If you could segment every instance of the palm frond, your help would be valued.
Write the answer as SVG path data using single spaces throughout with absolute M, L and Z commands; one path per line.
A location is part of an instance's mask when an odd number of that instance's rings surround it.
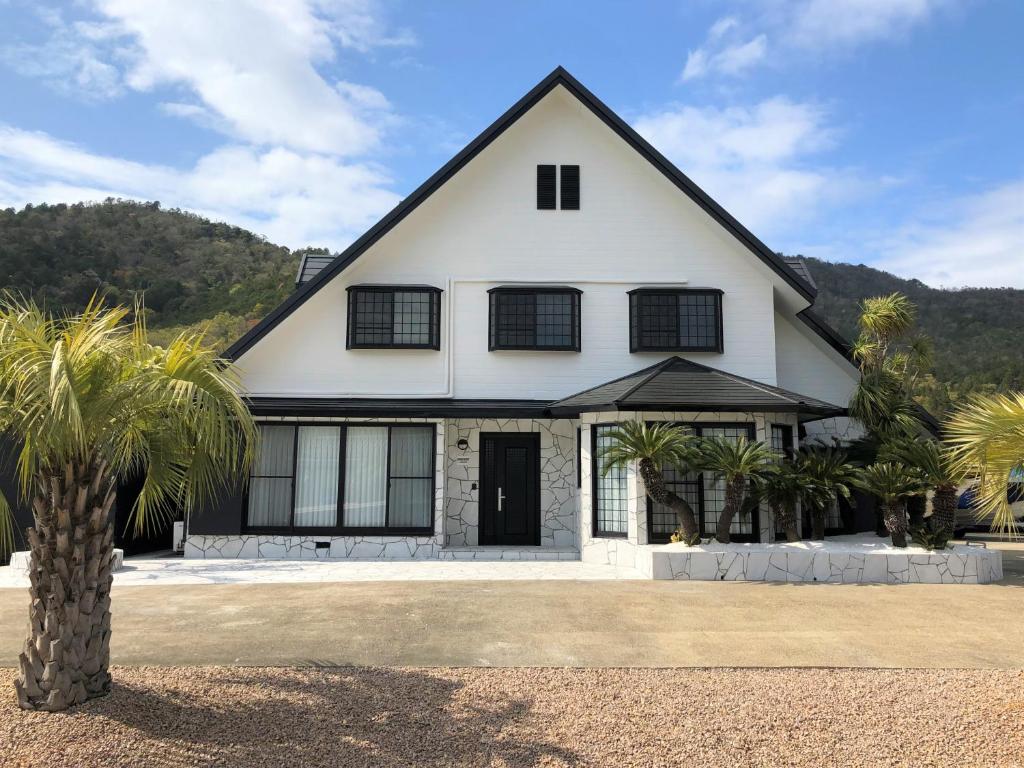
M 612 467 L 624 467 L 643 459 L 650 459 L 657 467 L 672 466 L 685 472 L 690 470 L 700 457 L 696 439 L 685 427 L 665 422 L 648 423 L 640 421 L 626 421 L 607 433 L 612 442 L 597 455 L 604 464 L 603 472 L 607 473 Z
M 978 396 L 956 411 L 946 423 L 946 434 L 953 451 L 953 460 L 958 470 L 978 479 L 977 506 L 981 514 L 994 513 L 993 529 L 1015 535 L 1018 528 L 1008 501 L 1008 494 L 1011 478 L 1024 469 L 1024 391 L 1005 395 Z

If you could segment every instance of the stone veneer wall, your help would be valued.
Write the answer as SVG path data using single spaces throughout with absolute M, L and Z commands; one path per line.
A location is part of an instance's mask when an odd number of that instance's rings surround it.
M 800 544 L 796 545 L 774 544 L 770 545 L 731 545 L 727 548 L 687 548 L 677 545 L 648 548 L 646 562 L 637 566 L 644 575 L 656 579 L 682 580 L 849 583 L 873 583 L 892 584 L 915 583 L 981 584 L 1000 580 L 1003 576 L 1001 551 L 962 545 L 948 550 L 933 552 L 916 549 L 901 551 L 893 547 L 834 548 Z
M 325 424 L 350 422 L 359 423 L 425 423 L 436 424 L 435 462 L 434 535 L 413 537 L 376 535 L 342 536 L 247 534 L 227 536 L 207 535 L 187 535 L 183 554 L 188 558 L 305 559 L 348 558 L 365 559 L 436 559 L 442 549 L 445 511 L 446 421 L 439 419 L 405 418 L 351 418 L 317 417 L 313 418 L 269 417 L 259 419 L 259 423 L 291 423 L 295 422 Z
M 628 531 L 626 539 L 593 537 L 592 495 L 591 425 L 608 424 L 633 419 L 648 421 L 665 421 L 687 423 L 753 423 L 755 427 L 755 439 L 768 443 L 770 424 L 783 424 L 792 426 L 796 437 L 798 423 L 796 415 L 789 413 L 767 413 L 671 412 L 651 411 L 647 412 L 611 412 L 589 413 L 581 415 L 582 479 L 580 492 L 581 546 L 582 559 L 591 562 L 639 568 L 642 572 L 650 568 L 649 554 L 643 546 L 648 544 L 646 495 L 642 483 L 633 467 L 628 472 Z M 759 537 L 761 542 L 771 542 L 774 537 L 774 519 L 765 505 L 759 513 Z
M 535 432 L 540 434 L 540 495 L 541 513 L 540 538 L 542 546 L 578 547 L 576 467 L 576 426 L 574 421 L 566 419 L 460 419 L 447 421 L 445 432 L 447 436 L 444 533 L 446 546 L 478 546 L 479 521 L 480 437 L 481 432 L 510 433 Z M 468 449 L 462 452 L 456 445 L 461 438 L 469 443 Z

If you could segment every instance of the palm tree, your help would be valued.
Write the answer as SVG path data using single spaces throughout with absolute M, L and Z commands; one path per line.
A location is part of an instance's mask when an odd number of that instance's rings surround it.
M 916 469 L 927 487 L 933 490 L 932 506 L 933 510 L 930 520 L 931 532 L 945 542 L 953 536 L 959 487 L 966 477 L 966 472 L 958 463 L 952 451 L 934 440 L 918 439 L 901 441 L 885 448 L 885 453 L 901 463 Z M 915 520 L 912 514 L 910 522 L 911 529 L 924 526 L 924 520 Z M 922 495 L 913 498 L 926 498 Z
M 757 500 L 766 502 L 771 510 L 774 518 L 784 527 L 787 541 L 796 542 L 800 540 L 797 525 L 796 507 L 807 493 L 813 492 L 814 482 L 793 463 L 789 461 L 770 467 L 753 481 L 754 494 Z
M 1002 395 L 978 396 L 955 412 L 947 423 L 946 434 L 951 445 L 957 469 L 978 478 L 978 506 L 981 513 L 995 513 L 992 529 L 1013 535 L 1017 534 L 1017 525 L 1008 502 L 1008 494 L 1011 477 L 1024 467 L 1024 392 Z
M 625 467 L 636 462 L 643 481 L 646 495 L 655 503 L 667 506 L 675 512 L 679 525 L 680 540 L 689 546 L 699 543 L 700 533 L 695 514 L 688 502 L 667 488 L 662 470 L 664 466 L 672 466 L 684 473 L 692 471 L 699 454 L 694 437 L 682 427 L 665 422 L 649 424 L 638 421 L 627 421 L 608 433 L 613 442 L 599 454 L 605 463 L 603 472 L 607 473 L 613 466 Z
M 896 462 L 877 462 L 862 469 L 857 483 L 867 491 L 878 497 L 882 501 L 885 525 L 890 534 L 893 545 L 902 548 L 907 547 L 906 536 L 908 528 L 905 510 L 905 498 L 921 492 L 923 488 L 921 476 L 909 467 Z
M 879 442 L 890 436 L 917 432 L 920 427 L 918 409 L 912 398 L 916 381 L 928 367 L 931 356 L 930 341 L 920 336 L 905 340 L 913 327 L 916 315 L 916 306 L 904 294 L 894 293 L 889 295 L 866 299 L 861 303 L 860 333 L 852 348 L 852 353 L 861 371 L 861 378 L 850 402 L 850 414 L 862 424 L 867 432 Z
M 107 308 L 94 299 L 80 315 L 54 318 L 31 303 L 8 296 L 0 300 L 0 429 L 21 446 L 17 462 L 21 494 L 32 509 L 35 526 L 27 531 L 31 549 L 29 632 L 15 685 L 21 708 L 56 711 L 110 692 L 109 659 L 113 524 L 109 516 L 119 479 L 141 471 L 144 479 L 133 513 L 135 531 L 152 529 L 168 519 L 176 507 L 187 510 L 211 497 L 222 484 L 245 471 L 251 461 L 255 427 L 240 395 L 237 375 L 204 346 L 200 335 L 179 335 L 165 348 L 149 345 L 139 306 L 130 320 L 126 308 Z
M 848 462 L 847 452 L 831 446 L 825 447 L 803 447 L 798 453 L 797 462 L 798 470 L 809 479 L 808 489 L 801 499 L 803 503 L 809 510 L 812 523 L 812 540 L 824 540 L 827 508 L 841 498 L 849 500 L 857 475 L 856 469 Z
M 701 440 L 701 467 L 725 482 L 724 504 L 717 524 L 715 539 L 722 543 L 730 543 L 730 529 L 733 519 L 742 509 L 747 491 L 748 481 L 770 472 L 777 455 L 761 442 L 749 441 L 745 438 L 735 440 L 719 437 L 710 437 Z

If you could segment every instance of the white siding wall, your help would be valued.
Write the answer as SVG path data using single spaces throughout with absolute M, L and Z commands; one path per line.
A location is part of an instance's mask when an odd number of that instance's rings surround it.
M 777 377 L 779 386 L 798 393 L 811 396 L 839 406 L 847 406 L 858 381 L 856 369 L 797 319 L 791 320 L 777 313 L 775 318 L 776 340 Z M 836 418 L 806 424 L 808 437 L 852 439 L 860 435 L 860 429 L 847 418 Z
M 628 353 L 628 289 L 643 285 L 666 283 L 723 289 L 725 352 L 686 355 L 695 360 L 771 384 L 776 383 L 774 274 L 576 100 L 557 88 L 357 261 L 350 270 L 325 287 L 239 359 L 246 385 L 251 393 L 353 396 L 389 395 L 476 398 L 559 398 L 661 360 L 667 355 Z M 582 290 L 582 353 L 487 352 L 487 288 L 516 280 L 571 284 Z M 346 287 L 354 283 L 425 283 L 442 287 L 442 351 L 345 351 Z M 537 163 L 581 165 L 581 211 L 536 211 L 535 176 Z

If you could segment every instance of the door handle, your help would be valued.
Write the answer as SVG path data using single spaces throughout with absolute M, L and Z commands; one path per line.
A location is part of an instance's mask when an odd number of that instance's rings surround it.
M 497 493 L 497 511 L 501 513 L 503 506 L 503 500 L 505 499 L 505 495 L 502 492 L 502 488 L 498 486 Z

